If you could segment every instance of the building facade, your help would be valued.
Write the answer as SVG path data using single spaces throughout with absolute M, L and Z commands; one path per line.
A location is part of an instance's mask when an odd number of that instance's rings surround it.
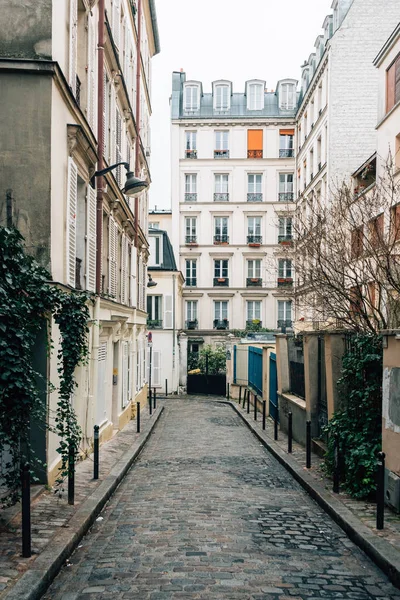
M 265 80 L 246 81 L 244 92 L 234 92 L 230 81 L 213 81 L 211 93 L 205 93 L 201 82 L 186 80 L 186 73 L 176 71 L 173 75 L 171 116 L 172 122 L 172 241 L 175 253 L 185 280 L 183 292 L 183 328 L 188 337 L 189 351 L 197 352 L 202 343 L 222 343 L 230 331 L 247 327 L 275 329 L 279 326 L 291 325 L 291 292 L 293 279 L 291 261 L 283 250 L 283 245 L 292 244 L 291 214 L 294 198 L 294 176 L 295 170 L 294 147 L 295 114 L 297 102 L 296 81 L 291 79 L 279 81 L 275 92 L 265 90 Z
M 94 424 L 100 425 L 100 440 L 108 439 L 131 418 L 131 403 L 146 397 L 146 268 L 148 253 L 147 228 L 147 191 L 134 199 L 124 195 L 125 170 L 121 165 L 104 177 L 93 178 L 95 171 L 122 161 L 140 178 L 149 182 L 149 121 L 151 113 L 151 58 L 160 51 L 154 0 L 110 0 L 90 2 L 86 0 L 36 0 L 22 4 L 15 0 L 6 0 L 2 6 L 3 27 L 0 36 L 0 84 L 4 93 L 2 97 L 0 168 L 0 211 L 4 216 L 6 189 L 11 189 L 14 197 L 14 223 L 24 236 L 28 251 L 51 272 L 52 280 L 66 289 L 87 290 L 95 294 L 89 338 L 90 363 L 76 371 L 78 385 L 73 402 L 83 434 L 82 450 L 91 447 Z M 56 434 L 46 431 L 37 442 L 48 466 L 43 478 L 52 483 L 57 473 L 59 459 Z M 43 373 L 58 388 L 56 353 L 59 342 L 57 327 L 51 322 L 49 333 L 56 347 Z M 53 416 L 57 403 L 57 389 L 48 398 L 49 414 Z

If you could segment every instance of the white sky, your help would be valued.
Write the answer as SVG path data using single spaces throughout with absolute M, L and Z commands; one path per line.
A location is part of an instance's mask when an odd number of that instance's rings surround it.
M 150 207 L 170 208 L 170 122 L 169 99 L 171 92 L 172 72 L 184 69 L 188 78 L 202 81 L 204 92 L 210 92 L 212 80 L 227 79 L 233 82 L 233 91 L 244 91 L 244 81 L 255 78 L 265 79 L 267 89 L 275 89 L 277 81 L 287 77 L 300 78 L 300 66 L 313 50 L 315 40 L 322 31 L 323 20 L 330 11 L 332 0 L 156 0 L 156 6 L 161 48 L 161 53 L 153 59 L 152 105 L 153 111 L 151 122 L 152 137 L 150 167 L 152 179 L 150 198 Z

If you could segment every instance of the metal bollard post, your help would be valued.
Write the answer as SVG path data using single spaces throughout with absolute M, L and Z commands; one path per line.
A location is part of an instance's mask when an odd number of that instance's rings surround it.
M 155 411 L 156 409 L 156 388 L 153 388 L 153 407 Z
M 26 463 L 23 466 L 21 472 L 21 488 L 22 496 L 21 500 L 22 506 L 22 555 L 25 559 L 31 557 L 31 517 L 30 494 L 30 465 Z
M 262 422 L 262 427 L 264 431 L 266 427 L 266 402 L 267 401 L 263 400 L 263 405 Z
M 307 469 L 311 468 L 311 421 L 307 421 L 306 424 L 306 467 Z
M 68 470 L 68 505 L 74 505 L 75 487 L 75 454 L 74 449 L 72 443 L 69 447 Z
M 340 489 L 340 472 L 339 465 L 340 461 L 339 452 L 339 436 L 335 433 L 334 440 L 334 460 L 333 483 L 333 493 L 339 493 Z
M 257 395 L 254 395 L 254 420 L 257 421 Z
M 137 433 L 140 433 L 140 402 L 137 402 Z
M 289 411 L 288 416 L 288 453 L 292 453 L 292 424 L 293 426 L 292 419 L 292 413 L 293 412 Z
M 274 440 L 277 441 L 278 439 L 278 420 L 276 417 L 274 420 Z
M 385 452 L 378 452 L 377 473 L 377 490 L 376 494 L 377 498 L 376 528 L 381 531 L 384 527 L 384 516 L 385 494 Z
M 98 425 L 94 425 L 94 460 L 93 464 L 94 472 L 93 477 L 95 480 L 99 478 L 99 427 Z
M 227 383 L 227 397 L 228 401 L 230 397 L 230 385 L 231 384 Z
M 165 379 L 165 394 L 166 398 L 168 394 L 168 381 L 169 380 Z
M 239 398 L 238 403 L 239 401 L 239 407 L 241 404 L 241 398 L 242 392 L 242 388 L 240 385 L 239 390 Z
M 152 391 L 150 388 L 149 393 L 149 413 L 151 417 L 152 414 Z
M 250 412 L 250 392 L 251 391 L 247 390 L 247 414 L 251 413 Z
M 243 396 L 243 408 L 245 408 L 246 402 L 247 391 L 245 388 Z

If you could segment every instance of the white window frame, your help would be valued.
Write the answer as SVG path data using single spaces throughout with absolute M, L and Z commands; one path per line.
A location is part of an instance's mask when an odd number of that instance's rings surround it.
M 197 173 L 186 173 L 185 176 L 185 193 L 197 193 Z
M 216 131 L 215 132 L 215 150 L 221 150 L 225 151 L 229 150 L 229 130 L 224 130 L 218 131 L 220 130 Z
M 248 173 L 247 178 L 248 193 L 262 193 L 262 181 L 263 177 L 262 174 L 256 173 Z
M 281 236 L 292 236 L 293 234 L 293 218 L 291 217 L 279 217 L 278 231 L 278 235 Z
M 197 235 L 197 217 L 185 217 L 185 237 L 188 236 L 192 236 L 196 237 Z
M 153 266 L 161 266 L 163 263 L 163 235 L 149 235 L 150 254 L 151 258 L 149 264 Z
M 281 83 L 279 96 L 280 98 L 280 108 L 288 110 L 293 110 L 296 105 L 296 88 L 294 83 L 287 82 Z
M 185 131 L 185 151 L 190 150 L 188 151 L 197 150 L 197 131 Z
M 214 218 L 214 235 L 216 236 L 220 235 L 222 236 L 226 235 L 227 237 L 229 234 L 229 217 L 223 216 L 217 216 L 215 217 Z
M 214 259 L 214 278 L 229 278 L 229 263 L 228 259 Z
M 184 111 L 194 111 L 199 110 L 199 106 L 200 86 L 197 84 L 189 83 L 184 86 Z
M 259 216 L 248 216 L 247 219 L 247 229 L 248 235 L 257 236 L 261 236 L 261 217 Z
M 255 320 L 262 321 L 262 302 L 259 300 L 249 300 L 247 301 L 246 302 L 246 319 L 247 321 L 251 321 Z
M 294 173 L 292 172 L 290 173 L 279 173 L 279 192 L 282 193 L 293 193 L 294 179 Z M 292 176 L 292 182 L 288 181 L 288 176 Z
M 149 320 L 161 320 L 162 322 L 163 316 L 163 296 L 159 294 L 157 295 L 147 295 L 147 303 L 146 310 L 148 310 L 150 302 L 150 311 L 148 312 L 148 316 Z M 155 316 L 158 311 L 158 318 Z
M 186 259 L 185 262 L 185 279 L 197 279 L 197 260 L 195 259 Z
M 217 84 L 214 88 L 214 109 L 220 111 L 226 111 L 230 109 L 230 84 Z
M 221 194 L 229 193 L 229 174 L 214 174 L 214 189 L 215 193 L 223 193 Z
M 196 300 L 187 300 L 186 303 L 186 310 L 185 312 L 187 321 L 196 321 L 198 317 L 197 318 L 198 312 L 198 301 Z
M 229 307 L 229 302 L 226 300 L 214 300 L 214 320 L 223 321 L 221 320 L 227 319 L 228 321 Z
M 277 303 L 278 321 L 292 321 L 292 301 L 290 300 L 278 300 Z M 289 319 L 288 317 L 289 314 Z
M 247 110 L 257 110 L 259 111 L 264 109 L 264 84 L 260 82 L 251 82 L 247 84 Z
M 278 259 L 278 278 L 292 278 L 293 276 L 293 264 L 291 259 Z
M 256 278 L 261 278 L 261 259 L 249 259 L 245 262 L 247 262 L 247 276 L 249 279 Z

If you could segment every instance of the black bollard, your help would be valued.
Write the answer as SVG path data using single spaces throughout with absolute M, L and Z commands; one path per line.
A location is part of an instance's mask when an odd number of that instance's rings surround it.
M 22 508 L 22 555 L 25 559 L 31 557 L 31 517 L 30 494 L 30 465 L 26 463 L 23 466 L 21 470 L 21 490 L 22 496 L 21 500 Z
M 151 417 L 152 414 L 152 391 L 150 388 L 149 393 L 149 413 Z
M 169 380 L 165 379 L 165 394 L 166 398 L 168 394 L 168 381 Z
M 333 493 L 339 493 L 340 489 L 340 467 L 339 444 L 339 436 L 335 433 L 334 440 L 334 459 L 333 482 Z
M 266 402 L 267 401 L 263 400 L 263 405 L 262 422 L 262 427 L 264 431 L 266 427 Z
M 274 420 L 274 440 L 277 441 L 278 439 L 278 420 L 276 417 Z
M 93 464 L 94 472 L 93 477 L 95 480 L 99 478 L 99 426 L 95 424 L 94 429 L 94 455 Z
M 307 421 L 306 424 L 306 467 L 307 469 L 311 468 L 311 421 Z
M 74 505 L 75 489 L 75 454 L 74 449 L 72 443 L 69 447 L 68 470 L 68 505 Z
M 251 391 L 247 390 L 247 414 L 251 413 L 250 412 L 250 392 Z
M 156 388 L 153 388 L 153 405 L 155 411 L 156 409 Z
M 289 411 L 288 416 L 288 453 L 292 453 L 292 413 L 293 412 Z
M 140 402 L 137 402 L 137 433 L 140 433 Z
M 231 384 L 227 383 L 227 397 L 228 401 L 230 397 L 230 385 Z
M 257 395 L 254 395 L 254 420 L 257 421 Z
M 241 401 L 242 389 L 240 385 L 239 390 L 239 401 L 238 399 L 239 405 L 241 405 Z
M 246 388 L 244 391 L 243 398 L 243 408 L 245 408 L 246 402 L 247 392 Z
M 385 452 L 378 452 L 377 473 L 377 489 L 376 493 L 377 501 L 376 526 L 377 530 L 382 530 L 384 527 L 384 516 L 385 494 Z

